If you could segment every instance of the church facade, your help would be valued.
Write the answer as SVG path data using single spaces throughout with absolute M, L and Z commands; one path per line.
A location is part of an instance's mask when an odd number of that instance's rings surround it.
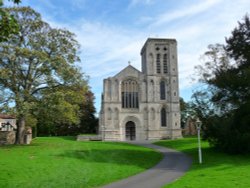
M 177 43 L 175 39 L 168 39 L 148 38 L 141 50 L 141 58 L 142 72 L 130 65 L 126 67 L 117 74 L 115 76 L 104 79 L 101 109 L 99 117 L 99 130 L 103 140 L 125 141 L 126 140 L 142 140 L 165 139 L 172 139 L 181 137 L 179 96 L 178 79 L 177 48 Z

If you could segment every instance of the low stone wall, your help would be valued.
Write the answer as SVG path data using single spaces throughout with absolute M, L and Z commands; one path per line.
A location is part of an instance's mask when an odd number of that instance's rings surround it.
M 5 145 L 14 144 L 15 142 L 16 136 L 16 132 L 14 131 L 0 131 L 0 145 Z
M 25 144 L 30 144 L 32 140 L 32 134 L 31 133 L 27 133 L 25 136 Z
M 102 139 L 101 135 L 78 135 L 77 137 L 77 141 L 101 141 Z

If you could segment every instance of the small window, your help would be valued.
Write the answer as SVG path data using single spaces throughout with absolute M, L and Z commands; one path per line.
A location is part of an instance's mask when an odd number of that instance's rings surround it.
M 119 110 L 116 108 L 115 110 L 114 119 L 117 120 L 119 119 Z
M 166 98 L 166 92 L 165 85 L 165 81 L 161 81 L 160 84 L 160 98 L 161 100 L 165 100 Z
M 165 108 L 162 108 L 161 111 L 161 125 L 162 127 L 166 127 L 167 125 L 167 121 L 166 112 Z
M 155 112 L 154 108 L 151 108 L 151 110 L 150 114 L 151 118 L 149 119 L 154 120 L 155 120 Z
M 148 119 L 148 114 L 147 109 L 144 109 L 144 114 L 143 112 L 144 120 L 146 120 Z
M 112 112 L 111 108 L 108 108 L 108 120 L 111 120 L 112 118 Z

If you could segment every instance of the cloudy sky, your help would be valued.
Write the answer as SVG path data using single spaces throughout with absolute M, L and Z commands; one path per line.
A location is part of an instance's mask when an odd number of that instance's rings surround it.
M 77 39 L 81 45 L 81 66 L 86 75 L 90 76 L 90 85 L 96 97 L 95 106 L 99 112 L 103 79 L 114 75 L 127 66 L 129 60 L 136 69 L 141 70 L 140 57 L 140 50 L 147 38 L 175 38 L 178 42 L 179 79 L 180 85 L 180 94 L 187 102 L 196 86 L 190 78 L 194 70 L 194 66 L 201 63 L 200 56 L 206 51 L 208 44 L 220 43 L 224 43 L 226 37 L 230 36 L 231 31 L 250 9 L 250 0 L 22 0 L 21 5 L 30 6 L 41 14 L 44 20 L 54 27 L 65 28 L 73 32 L 77 35 Z

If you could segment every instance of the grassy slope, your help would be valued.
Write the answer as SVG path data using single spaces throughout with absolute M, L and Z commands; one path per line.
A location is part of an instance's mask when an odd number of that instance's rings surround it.
M 0 147 L 0 187 L 11 188 L 16 187 L 20 188 L 39 187 L 58 187 L 62 188 L 71 187 L 93 187 L 109 183 L 116 180 L 138 173 L 152 166 L 161 159 L 161 154 L 153 151 L 149 149 L 123 143 L 99 142 L 77 142 L 69 137 L 57 137 L 45 138 L 37 138 L 28 146 L 8 146 Z
M 193 158 L 193 164 L 190 170 L 182 177 L 177 181 L 165 187 L 172 188 L 201 188 L 208 187 L 221 188 L 219 187 L 228 188 L 243 188 L 250 187 L 250 155 L 233 155 L 235 156 L 225 154 L 214 150 L 213 148 L 209 148 L 208 143 L 203 141 L 202 144 L 203 160 L 203 164 L 198 164 L 197 138 L 186 138 L 184 139 L 167 141 L 163 141 L 157 142 L 157 144 L 185 152 Z M 250 144 L 249 142 L 245 144 Z

